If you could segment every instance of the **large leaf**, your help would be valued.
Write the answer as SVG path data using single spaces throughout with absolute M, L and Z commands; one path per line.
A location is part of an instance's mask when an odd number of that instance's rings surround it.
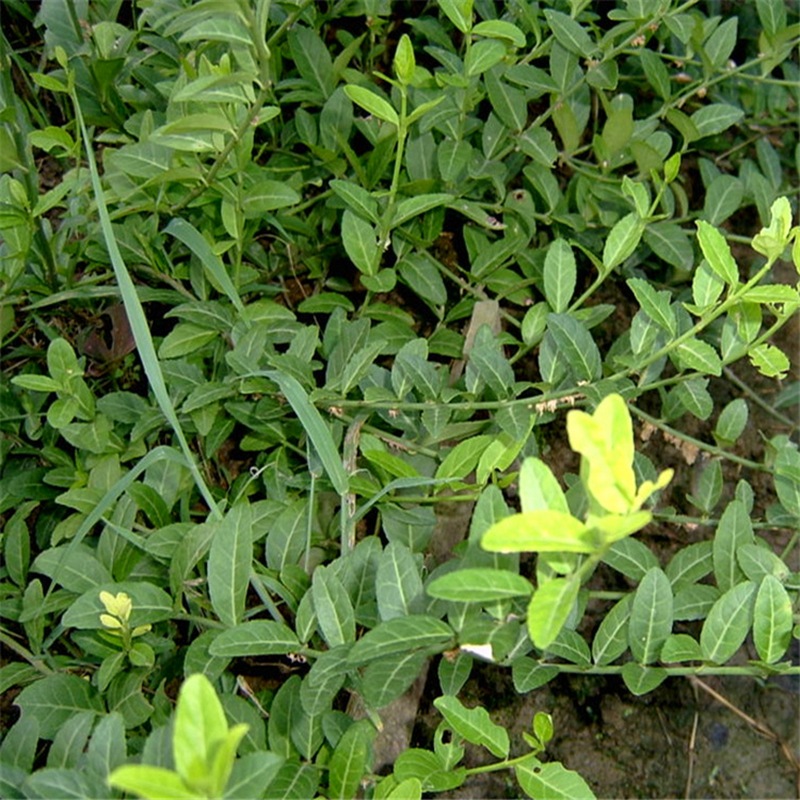
M 355 620 L 353 608 L 349 597 L 342 583 L 329 567 L 320 566 L 314 572 L 312 579 L 312 597 L 315 611 L 321 632 L 327 644 L 331 647 L 355 641 Z
M 514 768 L 517 779 L 524 792 L 531 798 L 547 798 L 547 800 L 594 800 L 595 796 L 590 788 L 578 773 L 567 769 L 559 762 L 543 763 L 532 757 L 517 764 Z
M 635 593 L 631 609 L 628 631 L 629 643 L 633 657 L 641 664 L 648 664 L 657 658 L 663 644 L 671 632 L 673 620 L 673 597 L 669 580 L 663 571 L 657 567 L 652 567 L 645 575 Z
M 774 663 L 784 655 L 790 644 L 793 625 L 792 603 L 789 594 L 777 578 L 768 574 L 763 579 L 757 593 L 754 611 L 753 638 L 760 658 L 767 663 Z
M 400 617 L 383 622 L 360 638 L 353 646 L 348 659 L 353 665 L 365 664 L 376 659 L 407 652 L 412 649 L 422 649 L 440 651 L 445 649 L 453 641 L 453 631 L 448 625 L 436 618 L 424 615 L 411 615 L 404 617 Z
M 575 290 L 577 275 L 575 257 L 569 244 L 564 239 L 556 239 L 551 243 L 545 258 L 543 277 L 545 296 L 553 312 L 560 314 L 566 310 Z
M 756 592 L 756 584 L 751 581 L 746 581 L 731 588 L 718 599 L 711 609 L 701 631 L 700 642 L 703 658 L 716 664 L 721 664 L 730 659 L 743 643 L 749 632 L 753 617 L 754 596 Z
M 376 592 L 379 612 L 382 620 L 388 620 L 404 616 L 422 610 L 424 595 L 419 566 L 414 556 L 406 546 L 399 542 L 391 542 L 380 556 L 376 578 Z
M 576 579 L 555 578 L 546 582 L 537 588 L 528 606 L 527 625 L 530 637 L 536 647 L 544 650 L 556 639 L 570 614 L 577 598 L 580 585 Z
M 104 712 L 103 702 L 89 683 L 74 675 L 61 673 L 48 676 L 23 689 L 15 700 L 24 715 L 34 717 L 38 720 L 40 737 L 44 739 L 52 739 L 59 730 L 71 717 L 84 711 L 89 711 L 99 714 Z
M 210 597 L 213 609 L 221 621 L 227 626 L 231 627 L 238 624 L 244 612 L 253 556 L 252 525 L 250 506 L 246 503 L 240 503 L 232 508 L 221 522 L 215 523 L 216 529 L 208 557 L 208 580 Z
M 485 708 L 480 707 L 472 708 L 467 708 L 454 696 L 448 695 L 434 699 L 434 705 L 442 714 L 449 727 L 459 736 L 471 743 L 485 747 L 500 760 L 508 756 L 510 744 L 508 734 L 505 728 L 493 722 Z
M 300 650 L 300 643 L 293 631 L 282 623 L 266 620 L 256 620 L 243 623 L 220 633 L 210 645 L 209 650 L 213 656 L 226 657 L 256 656 L 265 655 L 284 655 Z
M 572 316 L 565 314 L 550 314 L 547 318 L 547 331 L 553 337 L 561 359 L 566 363 L 576 379 L 591 382 L 600 377 L 601 371 L 601 358 L 600 353 L 589 331 Z
M 433 597 L 459 602 L 487 602 L 521 596 L 526 596 L 531 593 L 532 587 L 527 579 L 517 574 L 504 570 L 468 568 L 454 571 L 436 579 L 427 586 L 427 593 Z

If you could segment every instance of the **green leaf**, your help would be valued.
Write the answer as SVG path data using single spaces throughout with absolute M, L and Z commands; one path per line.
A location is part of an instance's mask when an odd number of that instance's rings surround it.
M 628 662 L 622 666 L 621 674 L 626 686 L 633 695 L 640 696 L 654 690 L 669 676 L 665 669 L 658 667 L 650 667 L 632 662 Z
M 395 125 L 399 125 L 399 118 L 396 111 L 389 102 L 374 92 L 364 87 L 351 85 L 348 85 L 343 88 L 348 98 L 372 115 L 377 118 Z
M 550 314 L 547 318 L 547 329 L 560 353 L 560 357 L 570 368 L 576 380 L 593 381 L 600 377 L 602 366 L 602 360 L 598 349 L 590 332 L 572 316 L 565 314 Z
M 677 621 L 687 621 L 705 618 L 720 595 L 718 587 L 702 584 L 691 584 L 675 592 L 673 604 L 673 618 Z
M 12 377 L 11 380 L 12 384 L 26 390 L 41 392 L 58 392 L 62 387 L 61 383 L 48 376 L 29 374 L 25 374 Z
M 711 225 L 718 226 L 736 212 L 740 206 L 744 195 L 744 188 L 741 180 L 732 176 L 723 174 L 716 177 L 707 188 L 702 218 Z
M 755 4 L 760 22 L 768 38 L 772 39 L 786 27 L 786 4 L 781 0 L 756 0 Z
M 506 47 L 502 42 L 492 39 L 485 39 L 474 43 L 466 57 L 464 67 L 466 77 L 471 78 L 483 74 L 500 62 L 506 55 Z
M 343 585 L 330 568 L 319 566 L 314 572 L 312 578 L 312 599 L 319 626 L 326 643 L 331 647 L 355 641 L 355 620 L 353 608 L 349 597 Z
M 244 612 L 253 556 L 252 526 L 250 507 L 248 503 L 240 503 L 232 508 L 221 522 L 215 523 L 216 529 L 211 545 L 208 561 L 208 577 L 209 593 L 213 609 L 221 621 L 228 627 L 233 627 L 239 623 Z
M 722 362 L 719 355 L 712 345 L 698 339 L 693 338 L 681 343 L 674 351 L 674 355 L 681 370 L 694 370 L 704 374 L 720 376 L 722 372 Z
M 642 236 L 655 255 L 680 270 L 688 271 L 692 268 L 694 261 L 694 253 L 690 238 L 684 230 L 679 225 L 669 222 L 658 222 L 648 224 Z
M 603 617 L 592 642 L 592 658 L 595 664 L 600 666 L 610 664 L 627 650 L 629 637 L 628 632 L 632 594 L 627 594 L 612 607 Z
M 519 493 L 523 512 L 544 510 L 548 509 L 568 514 L 569 508 L 565 494 L 553 472 L 542 460 L 534 457 L 528 457 L 524 461 L 520 470 L 519 481 Z
M 517 780 L 528 797 L 535 798 L 547 798 L 547 800 L 594 800 L 595 795 L 580 775 L 576 772 L 567 769 L 559 762 L 542 763 L 532 757 L 515 765 L 514 769 Z
M 348 800 L 357 796 L 362 778 L 368 771 L 371 743 L 375 736 L 375 729 L 369 720 L 362 720 L 352 724 L 344 733 L 335 748 L 328 763 L 329 773 L 329 797 L 341 800 Z
M 443 306 L 447 301 L 447 290 L 436 263 L 428 253 L 421 253 L 413 252 L 402 259 L 397 266 L 398 273 L 401 279 L 405 283 L 423 299 L 431 303 L 435 306 Z
M 569 16 L 561 12 L 549 9 L 544 9 L 544 14 L 550 29 L 558 42 L 567 50 L 582 58 L 590 57 L 596 51 L 596 45 L 588 34 L 580 24 Z
M 408 198 L 399 202 L 392 218 L 392 225 L 396 227 L 401 225 L 414 217 L 438 207 L 452 202 L 454 199 L 452 195 L 444 193 L 434 193 L 432 194 L 424 194 L 414 197 Z
M 472 14 L 473 0 L 440 0 L 439 5 L 440 9 L 460 32 L 464 34 L 468 33 L 472 27 Z
M 677 322 L 674 311 L 671 305 L 672 294 L 668 291 L 656 291 L 651 284 L 641 278 L 630 278 L 625 282 L 633 292 L 643 311 L 655 322 L 672 337 L 676 336 Z
M 463 480 L 475 469 L 486 447 L 490 444 L 494 437 L 487 435 L 481 435 L 472 437 L 456 445 L 447 455 L 437 469 L 435 477 L 439 479 L 448 479 L 452 478 Z
M 530 638 L 537 648 L 544 650 L 553 642 L 560 632 L 571 612 L 578 595 L 580 583 L 574 578 L 557 578 L 547 581 L 536 589 L 528 607 L 527 625 Z
M 719 416 L 713 433 L 717 443 L 723 446 L 732 446 L 746 428 L 749 414 L 747 403 L 744 398 L 737 398 L 725 406 Z
M 330 181 L 329 186 L 347 205 L 352 211 L 361 217 L 375 224 L 379 222 L 378 206 L 377 202 L 369 192 L 358 184 L 345 180 L 336 179 Z
M 128 594 L 132 602 L 130 621 L 132 627 L 164 621 L 171 618 L 174 612 L 173 601 L 169 594 L 153 584 L 145 581 L 138 580 L 121 583 L 108 583 L 89 589 L 70 605 L 62 617 L 61 624 L 67 627 L 75 627 L 83 630 L 104 629 L 99 615 L 107 612 L 100 599 L 100 592 L 105 591 L 115 595 L 121 592 Z
M 609 272 L 624 262 L 635 250 L 645 230 L 645 223 L 636 212 L 631 212 L 616 222 L 609 233 L 604 246 L 602 259 L 604 271 Z
M 523 48 L 526 44 L 526 39 L 524 33 L 515 25 L 509 22 L 500 20 L 484 20 L 473 27 L 472 31 L 474 35 L 478 35 L 487 37 L 505 39 L 513 43 L 515 47 Z
M 754 611 L 753 634 L 754 642 L 760 658 L 766 663 L 776 663 L 786 652 L 792 640 L 793 618 L 791 597 L 779 580 L 772 575 L 766 575 L 761 582 L 756 597 Z
M 436 618 L 424 615 L 409 615 L 404 617 L 398 617 L 381 623 L 361 637 L 352 647 L 348 660 L 355 665 L 364 664 L 377 659 L 408 652 L 413 649 L 422 649 L 440 652 L 446 649 L 453 641 L 453 631 L 448 625 Z
M 530 595 L 532 588 L 528 580 L 520 575 L 504 570 L 477 568 L 466 568 L 449 573 L 434 580 L 428 585 L 427 592 L 431 597 L 459 602 L 478 602 L 483 603 L 515 597 Z
M 552 134 L 545 128 L 538 126 L 531 126 L 519 139 L 519 146 L 523 153 L 542 166 L 550 167 L 555 163 L 558 153 Z
M 24 715 L 38 719 L 40 739 L 52 739 L 68 720 L 84 711 L 90 711 L 99 714 L 104 712 L 103 702 L 89 683 L 74 675 L 61 673 L 48 676 L 24 688 L 15 700 Z
M 515 660 L 512 664 L 512 678 L 516 692 L 523 694 L 543 686 L 560 673 L 557 666 L 544 666 L 529 658 L 523 657 Z
M 721 232 L 708 223 L 699 219 L 696 224 L 698 232 L 697 236 L 704 256 L 709 267 L 728 285 L 735 286 L 738 282 L 738 268 L 731 253 L 729 245 Z
M 292 187 L 282 182 L 265 178 L 259 178 L 247 185 L 242 203 L 242 209 L 245 219 L 254 220 L 263 218 L 268 212 L 289 207 L 298 204 L 302 198 Z
M 545 296 L 552 310 L 559 314 L 566 310 L 574 293 L 577 279 L 577 270 L 574 255 L 569 244 L 564 239 L 556 239 L 551 243 L 545 258 L 543 276 Z
M 706 541 L 690 544 L 680 549 L 668 564 L 665 571 L 671 583 L 674 593 L 700 580 L 710 573 L 713 569 L 712 542 Z
M 787 356 L 779 349 L 775 346 L 767 343 L 763 343 L 750 350 L 748 354 L 750 360 L 753 366 L 763 375 L 767 377 L 783 380 L 787 375 L 791 365 Z
M 692 285 L 692 294 L 694 302 L 699 310 L 689 309 L 698 316 L 708 308 L 716 303 L 725 285 L 723 281 L 708 265 L 707 261 L 703 260 L 694 273 Z
M 648 547 L 636 539 L 628 538 L 615 542 L 603 556 L 603 562 L 632 580 L 641 581 L 649 570 L 658 566 L 658 559 Z
M 219 335 L 216 331 L 201 328 L 191 323 L 178 323 L 162 342 L 159 348 L 158 354 L 160 358 L 165 359 L 178 358 L 195 352 L 213 340 L 218 339 Z
M 335 83 L 335 75 L 330 51 L 316 31 L 311 28 L 299 25 L 290 27 L 287 37 L 290 51 L 295 65 L 300 75 L 326 99 L 332 94 Z
M 709 612 L 701 632 L 700 643 L 704 660 L 718 664 L 722 664 L 729 660 L 741 646 L 747 637 L 753 618 L 754 597 L 757 585 L 749 580 L 736 585 L 724 593 L 714 604 Z
M 571 663 L 587 667 L 591 664 L 591 654 L 588 645 L 583 637 L 574 630 L 564 628 L 548 647 L 546 653 L 547 657 L 554 657 L 561 658 Z
M 747 579 L 759 583 L 768 575 L 775 577 L 781 582 L 785 581 L 790 574 L 790 568 L 771 550 L 758 544 L 753 543 L 738 546 L 736 553 L 738 562 Z
M 501 78 L 497 70 L 489 70 L 485 76 L 485 83 L 489 99 L 494 112 L 503 124 L 511 131 L 515 133 L 521 132 L 528 120 L 527 104 L 524 92 L 510 85 Z
M 479 707 L 466 709 L 455 696 L 447 695 L 434 699 L 434 705 L 443 716 L 446 722 L 455 733 L 470 743 L 485 747 L 498 758 L 503 759 L 508 756 L 510 745 L 508 734 L 505 728 L 493 722 L 485 708 Z
M 361 689 L 364 700 L 371 708 L 380 709 L 392 702 L 405 693 L 419 676 L 428 657 L 424 651 L 412 651 L 376 660 L 368 664 L 362 675 Z
M 645 575 L 636 591 L 632 604 L 628 632 L 632 656 L 641 664 L 648 664 L 657 658 L 664 643 L 671 632 L 673 620 L 673 597 L 669 580 L 664 572 L 658 567 L 652 567 Z
M 98 560 L 93 550 L 87 546 L 74 541 L 69 544 L 47 549 L 40 553 L 30 567 L 31 571 L 43 574 L 71 592 L 82 593 L 87 591 L 114 582 L 109 572 Z
M 692 114 L 690 118 L 701 138 L 718 134 L 739 122 L 744 117 L 744 111 L 737 107 L 723 103 L 715 103 L 703 107 Z
M 315 449 L 336 492 L 341 495 L 348 492 L 348 477 L 330 432 L 318 411 L 311 403 L 306 392 L 298 381 L 292 377 L 276 371 L 271 371 L 265 374 L 272 380 L 276 382 L 302 424 Z
M 428 750 L 411 748 L 402 752 L 395 762 L 393 775 L 400 784 L 415 778 L 422 784 L 423 790 L 427 792 L 441 792 L 456 788 L 462 784 L 466 778 L 466 771 L 464 767 L 460 767 L 448 770 L 442 758 L 437 754 Z
M 367 276 L 375 276 L 378 271 L 381 253 L 377 241 L 376 231 L 371 225 L 348 209 L 344 211 L 341 225 L 342 239 L 347 254 L 360 271 Z
M 378 564 L 376 579 L 376 589 L 378 608 L 381 619 L 386 621 L 420 611 L 424 599 L 423 586 L 418 564 L 410 550 L 400 542 L 390 542 L 381 555 Z
M 671 634 L 665 642 L 661 650 L 660 661 L 664 663 L 678 663 L 688 661 L 696 661 L 703 660 L 699 643 L 693 638 L 686 634 Z
M 270 655 L 285 655 L 298 651 L 301 646 L 299 640 L 292 630 L 282 623 L 266 620 L 255 620 L 242 623 L 219 634 L 208 648 L 211 655 L 219 657 L 236 657 Z
M 743 502 L 739 500 L 732 500 L 726 507 L 720 519 L 713 542 L 713 556 L 714 572 L 717 585 L 723 593 L 732 588 L 743 579 L 744 575 L 739 566 L 737 558 L 738 547 L 754 543 L 754 534 L 750 516 Z

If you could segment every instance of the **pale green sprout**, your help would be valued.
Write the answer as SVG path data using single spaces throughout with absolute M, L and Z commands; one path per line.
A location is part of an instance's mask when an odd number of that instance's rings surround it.
M 133 606 L 131 599 L 126 593 L 120 592 L 114 595 L 106 591 L 101 591 L 99 595 L 101 602 L 105 608 L 107 613 L 100 613 L 100 620 L 108 633 L 121 637 L 127 644 L 133 638 L 143 635 L 151 630 L 151 624 L 137 626 L 131 630 L 129 622 Z

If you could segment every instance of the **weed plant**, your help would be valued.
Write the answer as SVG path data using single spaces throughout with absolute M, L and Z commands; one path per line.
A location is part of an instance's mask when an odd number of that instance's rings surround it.
M 793 4 L 772 0 L 728 6 L 699 0 L 428 2 L 272 0 L 44 0 L 37 6 L 4 0 L 0 44 L 0 321 L 4 381 L 0 387 L 1 691 L 21 712 L 0 743 L 0 783 L 5 797 L 414 798 L 459 787 L 479 772 L 508 769 L 529 797 L 591 797 L 591 780 L 542 755 L 554 731 L 548 714 L 537 714 L 520 742 L 461 692 L 482 661 L 508 668 L 521 695 L 564 673 L 619 674 L 634 695 L 651 691 L 670 676 L 732 674 L 761 678 L 800 671 L 786 653 L 799 635 L 800 454 L 796 442 L 799 384 L 775 336 L 800 305 L 796 281 L 778 277 L 800 267 L 798 213 L 799 20 Z M 430 748 L 408 747 L 382 776 L 373 771 L 373 745 L 391 704 L 430 666 L 435 668 L 441 724 Z M 670 488 L 673 472 L 635 449 L 635 434 L 661 434 L 703 467 L 685 498 Z M 741 436 L 765 418 L 773 424 L 758 461 L 740 454 Z M 689 543 L 665 554 L 647 534 L 652 521 L 686 533 Z M 443 546 L 443 518 L 474 504 L 460 536 Z M 248 665 L 279 662 L 279 682 L 248 685 Z M 564 437 L 581 462 L 577 472 L 548 458 Z M 491 764 L 464 766 L 465 742 L 489 751 Z M 715 387 L 734 380 L 735 398 L 720 403 Z M 604 591 L 600 567 L 628 589 Z M 596 631 L 586 625 L 589 604 L 603 613 Z

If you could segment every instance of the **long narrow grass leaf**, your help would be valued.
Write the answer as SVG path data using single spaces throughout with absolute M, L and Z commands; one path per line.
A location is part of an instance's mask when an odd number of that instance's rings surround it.
M 314 407 L 305 391 L 299 382 L 291 376 L 275 371 L 268 371 L 263 374 L 276 383 L 296 414 L 311 441 L 334 488 L 340 496 L 348 492 L 348 476 L 343 466 L 341 457 L 334 443 L 333 439 L 318 410 Z
M 244 311 L 243 303 L 233 282 L 219 257 L 212 249 L 201 233 L 188 222 L 180 218 L 174 218 L 163 231 L 173 236 L 185 244 L 200 260 L 203 266 L 211 277 L 219 286 L 234 306 L 240 313 Z
M 72 91 L 72 98 L 83 138 L 103 236 L 106 243 L 131 329 L 147 378 L 160 407 L 175 433 L 197 486 L 214 516 L 221 519 L 222 514 L 198 467 L 193 453 L 184 434 L 168 392 L 143 308 L 132 280 L 122 257 L 114 235 L 89 136 L 76 93 Z

